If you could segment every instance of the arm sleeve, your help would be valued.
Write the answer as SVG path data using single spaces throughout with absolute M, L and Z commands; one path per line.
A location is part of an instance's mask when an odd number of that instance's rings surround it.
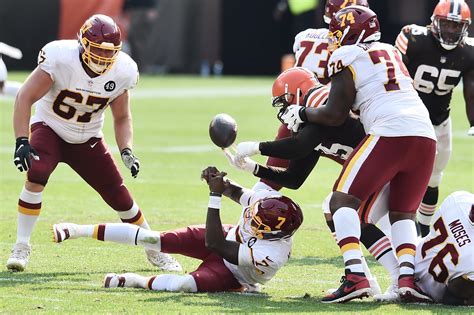
M 259 148 L 262 155 L 285 159 L 292 159 L 301 158 L 309 154 L 322 140 L 321 126 L 314 124 L 306 124 L 300 131 L 298 134 L 292 137 L 282 139 L 274 141 L 265 142 L 261 142 Z
M 332 54 L 328 62 L 328 70 L 329 78 L 336 74 L 343 70 L 347 67 L 351 65 L 360 53 L 364 50 L 356 45 L 346 45 L 348 46 L 343 46 L 335 50 Z
M 292 189 L 298 189 L 305 181 L 313 169 L 317 162 L 320 156 L 319 152 L 313 151 L 311 153 L 301 159 L 291 160 L 289 165 L 287 169 L 276 168 L 269 166 L 264 166 L 260 165 L 256 174 L 254 175 L 260 178 L 269 180 L 281 186 Z
M 37 63 L 39 68 L 48 73 L 53 81 L 55 81 L 54 72 L 55 74 L 56 66 L 56 57 L 58 53 L 58 48 L 53 41 L 44 46 L 40 51 L 38 55 Z

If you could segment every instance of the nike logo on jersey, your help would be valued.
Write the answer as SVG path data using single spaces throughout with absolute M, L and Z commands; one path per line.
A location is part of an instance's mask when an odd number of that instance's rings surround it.
M 98 141 L 92 144 L 90 144 L 90 147 L 93 148 L 98 144 Z

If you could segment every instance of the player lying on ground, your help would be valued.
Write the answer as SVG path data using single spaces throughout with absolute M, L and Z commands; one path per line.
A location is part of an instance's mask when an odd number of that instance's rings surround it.
M 51 175 L 60 162 L 67 164 L 98 193 L 102 198 L 117 214 L 122 222 L 131 223 L 149 229 L 147 220 L 124 183 L 116 163 L 103 137 L 102 129 L 106 110 L 110 106 L 113 120 L 116 142 L 124 163 L 134 178 L 139 173 L 140 163 L 137 157 L 132 153 L 133 145 L 133 128 L 128 89 L 133 89 L 137 84 L 139 75 L 136 63 L 126 54 L 121 51 L 121 33 L 116 23 L 110 17 L 103 15 L 94 15 L 88 19 L 80 29 L 77 40 L 60 40 L 51 42 L 44 46 L 38 57 L 38 65 L 27 79 L 17 95 L 13 116 L 13 125 L 16 142 L 14 157 L 14 163 L 20 172 L 27 171 L 27 178 L 18 201 L 18 216 L 17 239 L 6 265 L 9 270 L 22 271 L 26 268 L 31 251 L 30 238 L 42 208 L 42 193 Z M 182 266 L 171 256 L 147 249 L 147 258 L 154 265 L 169 271 L 180 271 Z M 30 117 L 33 103 L 36 107 L 33 117 Z
M 305 181 L 317 163 L 321 156 L 331 159 L 342 165 L 356 147 L 365 136 L 364 128 L 358 119 L 349 116 L 342 126 L 331 127 L 314 124 L 301 125 L 293 136 L 269 142 L 240 142 L 236 147 L 235 159 L 228 150 L 225 151 L 232 165 L 252 173 L 257 177 L 268 180 L 279 187 L 298 189 Z M 393 300 L 398 298 L 396 291 L 398 287 L 399 266 L 387 236 L 375 225 L 387 210 L 388 190 L 384 189 L 381 193 L 371 195 L 358 211 L 361 221 L 361 241 L 373 256 L 384 266 L 391 276 L 393 282 L 382 297 L 380 289 L 375 278 L 369 277 L 371 287 L 376 299 Z M 304 68 L 295 67 L 283 72 L 275 81 L 272 88 L 274 106 L 281 107 L 279 116 L 284 112 L 287 106 L 293 102 L 299 103 L 312 108 L 325 105 L 329 92 L 329 86 L 320 85 L 313 73 Z M 259 165 L 253 161 L 244 158 L 258 153 L 268 156 L 290 160 L 287 168 L 281 168 Z M 330 212 L 326 210 L 325 215 L 327 224 L 335 237 L 334 223 Z M 370 269 L 366 267 L 364 272 L 369 273 Z M 298 95 L 301 101 L 295 100 Z
M 418 280 L 417 284 L 423 291 L 430 295 L 435 302 L 454 305 L 474 305 L 474 194 L 463 191 L 453 193 L 447 197 L 433 217 L 433 224 L 428 235 L 417 245 L 415 261 L 415 276 Z
M 416 233 L 415 221 L 416 211 L 423 198 L 433 167 L 436 150 L 436 137 L 426 109 L 414 88 L 410 77 L 395 46 L 379 42 L 381 36 L 379 22 L 375 13 L 366 7 L 351 6 L 341 10 L 333 17 L 329 28 L 330 48 L 332 53 L 327 67 L 331 78 L 331 89 L 326 106 L 311 108 L 295 105 L 289 106 L 286 114 L 281 117 L 290 129 L 304 122 L 335 126 L 342 125 L 347 118 L 350 109 L 360 112 L 360 119 L 368 134 L 347 160 L 339 177 L 334 186 L 330 205 L 336 232 L 346 268 L 346 277 L 340 288 L 331 296 L 322 299 L 326 302 L 336 302 L 342 298 L 357 298 L 358 292 L 363 295 L 369 286 L 360 258 L 360 221 L 357 211 L 364 200 L 390 182 L 389 215 L 392 226 L 392 244 L 398 257 L 400 267 L 399 294 L 403 302 L 431 301 L 415 284 L 414 269 Z
M 130 273 L 120 275 L 114 274 L 105 275 L 104 287 L 133 287 L 164 291 L 204 292 L 258 290 L 258 284 L 263 284 L 271 279 L 276 273 L 289 259 L 292 246 L 292 236 L 303 222 L 303 215 L 299 206 L 290 199 L 272 190 L 250 191 L 225 178 L 226 173 L 220 172 L 214 167 L 209 167 L 202 171 L 201 178 L 207 181 L 210 192 L 206 226 L 194 226 L 167 232 L 157 232 L 148 230 L 129 224 L 78 225 L 69 223 L 61 223 L 53 226 L 54 240 L 59 243 L 69 239 L 88 237 L 100 240 L 141 246 L 162 252 L 180 254 L 202 260 L 201 265 L 188 275 L 162 275 L 146 277 Z M 243 209 L 238 225 L 222 225 L 220 217 L 221 197 L 223 195 L 243 205 Z

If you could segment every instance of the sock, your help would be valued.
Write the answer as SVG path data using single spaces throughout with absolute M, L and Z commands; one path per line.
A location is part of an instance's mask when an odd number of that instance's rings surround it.
M 150 227 L 147 222 L 138 205 L 134 202 L 133 203 L 132 208 L 126 211 L 117 211 L 117 212 L 120 217 L 122 222 L 124 223 L 128 223 L 139 226 L 145 229 L 150 229 Z
M 432 216 L 433 216 L 436 210 L 438 200 L 439 192 L 438 187 L 428 187 L 423 198 L 422 202 L 419 207 L 417 213 L 417 220 L 419 223 L 422 237 L 426 236 L 429 232 L 429 227 L 431 223 Z
M 157 291 L 163 291 L 176 292 L 180 291 L 187 292 L 197 292 L 197 285 L 192 275 L 187 275 L 163 274 L 156 276 L 150 277 L 148 283 L 147 287 L 152 290 Z
M 37 193 L 29 191 L 23 186 L 18 203 L 18 212 L 17 243 L 24 243 L 29 244 L 31 235 L 34 227 L 38 218 L 40 214 L 42 201 L 42 192 Z
M 361 261 L 362 252 L 361 251 L 359 241 L 361 230 L 359 217 L 355 209 L 347 207 L 341 207 L 333 215 L 333 219 L 339 247 L 340 247 L 346 267 L 351 272 L 363 273 L 363 269 Z
M 399 268 L 398 261 L 393 251 L 389 238 L 376 226 L 372 224 L 368 224 L 361 229 L 361 236 L 360 240 L 368 250 L 373 257 L 388 271 L 392 279 L 395 283 L 398 281 L 399 273 Z
M 161 238 L 159 232 L 148 230 L 131 224 L 121 223 L 109 223 L 105 224 L 100 224 L 92 226 L 79 226 L 83 234 L 87 228 L 88 231 L 93 226 L 93 231 L 90 235 L 90 237 L 103 241 L 109 241 L 117 243 L 132 245 L 138 245 L 143 246 L 147 249 L 152 249 L 157 251 L 161 251 Z
M 412 220 L 406 219 L 404 220 L 397 221 L 392 224 L 392 244 L 396 251 L 400 268 L 400 277 L 405 276 L 413 276 L 414 272 L 414 264 L 416 249 L 415 245 L 417 236 L 416 231 L 415 222 Z

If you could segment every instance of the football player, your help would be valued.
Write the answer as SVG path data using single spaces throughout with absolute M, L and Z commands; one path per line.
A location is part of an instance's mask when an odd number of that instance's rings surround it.
M 16 81 L 7 81 L 8 73 L 6 66 L 2 58 L 2 54 L 3 55 L 16 59 L 22 59 L 22 53 L 19 49 L 6 44 L 0 41 L 0 95 L 6 95 L 15 97 L 17 94 L 22 84 Z
M 304 67 L 314 72 L 319 82 L 325 84 L 329 82 L 329 77 L 327 73 L 327 62 L 329 58 L 329 53 L 327 49 L 328 45 L 328 28 L 322 28 L 320 29 L 308 29 L 303 31 L 296 35 L 293 46 L 296 62 L 294 67 Z M 347 6 L 356 4 L 368 7 L 368 0 L 327 0 L 325 6 L 324 20 L 328 25 L 334 13 Z M 268 166 L 281 167 L 288 167 L 288 160 L 270 156 L 266 163 Z M 281 189 L 281 186 L 267 179 L 261 179 L 253 188 L 267 188 Z M 277 131 L 276 140 L 288 137 L 291 135 L 286 126 L 282 124 Z
M 20 172 L 27 171 L 27 179 L 19 197 L 17 239 L 7 263 L 7 269 L 15 271 L 23 271 L 27 265 L 30 253 L 30 236 L 42 208 L 42 193 L 51 174 L 59 162 L 66 163 L 100 194 L 104 201 L 115 210 L 123 222 L 132 223 L 149 230 L 148 223 L 125 185 L 114 160 L 103 138 L 102 130 L 105 109 L 110 106 L 114 122 L 116 140 L 123 161 L 134 178 L 139 173 L 140 162 L 132 152 L 132 139 L 133 131 L 128 90 L 134 88 L 138 80 L 138 72 L 136 64 L 129 56 L 121 51 L 121 34 L 117 25 L 110 17 L 103 15 L 93 15 L 82 26 L 78 35 L 78 40 L 61 40 L 48 43 L 39 53 L 37 67 L 30 75 L 18 93 L 15 104 L 13 122 L 16 145 L 14 156 L 14 163 Z M 148 249 L 147 254 L 149 261 L 161 268 L 169 270 L 181 270 L 180 265 L 170 256 Z M 32 104 L 36 104 L 35 114 L 30 120 Z
M 415 261 L 415 275 L 418 280 L 417 285 L 432 297 L 435 302 L 453 305 L 474 305 L 474 194 L 464 191 L 459 191 L 453 193 L 446 198 L 439 209 L 433 217 L 433 224 L 428 234 L 417 247 Z
M 269 180 L 273 183 L 292 189 L 298 189 L 306 180 L 321 156 L 332 159 L 342 165 L 365 136 L 364 128 L 358 119 L 349 116 L 342 126 L 330 127 L 314 124 L 307 124 L 300 127 L 292 137 L 266 142 L 242 142 L 237 145 L 235 157 L 228 149 L 224 151 L 231 164 L 253 174 L 257 177 Z M 361 241 L 369 251 L 388 271 L 392 278 L 392 283 L 383 296 L 380 296 L 380 289 L 374 277 L 368 276 L 375 299 L 394 300 L 398 298 L 396 291 L 398 286 L 399 266 L 387 236 L 375 225 L 387 211 L 388 189 L 383 189 L 380 193 L 369 197 L 359 209 L 359 215 L 362 223 L 361 234 Z M 278 76 L 272 87 L 273 106 L 280 107 L 279 119 L 290 104 L 296 103 L 313 108 L 325 105 L 329 94 L 329 86 L 320 84 L 313 73 L 305 68 L 296 67 L 287 70 Z M 270 166 L 259 165 L 252 160 L 244 158 L 256 154 L 260 154 L 290 160 L 287 168 L 277 168 Z M 327 224 L 335 238 L 334 226 L 329 207 L 323 207 Z M 364 270 L 367 274 L 370 271 L 363 260 Z
M 68 223 L 57 224 L 53 226 L 54 240 L 59 243 L 67 239 L 90 237 L 100 240 L 143 246 L 150 249 L 168 253 L 175 253 L 202 260 L 202 262 L 196 270 L 187 275 L 161 275 L 149 277 L 140 276 L 132 273 L 120 274 L 107 274 L 104 280 L 104 287 L 132 287 L 163 291 L 207 292 L 240 291 L 244 290 L 253 291 L 258 290 L 258 285 L 269 281 L 290 257 L 292 245 L 292 236 L 303 222 L 303 215 L 299 206 L 290 199 L 272 190 L 264 190 L 256 191 L 248 190 L 225 178 L 226 173 L 220 172 L 214 167 L 209 167 L 202 171 L 201 178 L 206 180 L 210 193 L 205 226 L 194 226 L 167 232 L 156 232 L 128 224 L 79 225 Z M 238 225 L 221 225 L 220 213 L 222 194 L 242 205 L 243 209 Z
M 437 152 L 434 169 L 421 204 L 418 209 L 417 219 L 419 223 L 422 236 L 428 235 L 430 223 L 438 201 L 440 183 L 452 151 L 452 132 L 449 106 L 454 88 L 463 78 L 463 88 L 467 117 L 471 126 L 468 132 L 470 136 L 474 136 L 474 39 L 467 36 L 467 29 L 471 22 L 471 14 L 468 5 L 462 0 L 441 0 L 436 6 L 431 18 L 432 22 L 429 26 L 408 25 L 402 29 L 396 40 L 396 46 L 402 54 L 405 63 L 411 76 L 414 80 L 414 85 L 418 93 L 429 112 L 431 121 L 434 127 L 437 139 Z
M 339 177 L 334 186 L 330 204 L 337 237 L 344 259 L 346 270 L 345 280 L 336 292 L 323 298 L 323 302 L 332 303 L 348 297 L 354 298 L 366 294 L 369 285 L 361 263 L 360 236 L 360 225 L 357 210 L 370 195 L 390 182 L 389 213 L 391 225 L 392 244 L 398 257 L 400 267 L 399 294 L 402 301 L 427 301 L 431 299 L 415 285 L 414 269 L 416 229 L 414 220 L 432 171 L 436 149 L 436 137 L 426 109 L 413 86 L 412 81 L 396 48 L 388 44 L 379 42 L 381 35 L 377 15 L 370 9 L 360 6 L 351 6 L 337 12 L 331 21 L 329 33 L 331 56 L 327 65 L 331 81 L 331 88 L 326 106 L 315 108 L 291 105 L 282 117 L 290 129 L 303 122 L 335 126 L 343 124 L 347 118 L 350 109 L 360 112 L 360 118 L 367 135 L 346 161 Z

